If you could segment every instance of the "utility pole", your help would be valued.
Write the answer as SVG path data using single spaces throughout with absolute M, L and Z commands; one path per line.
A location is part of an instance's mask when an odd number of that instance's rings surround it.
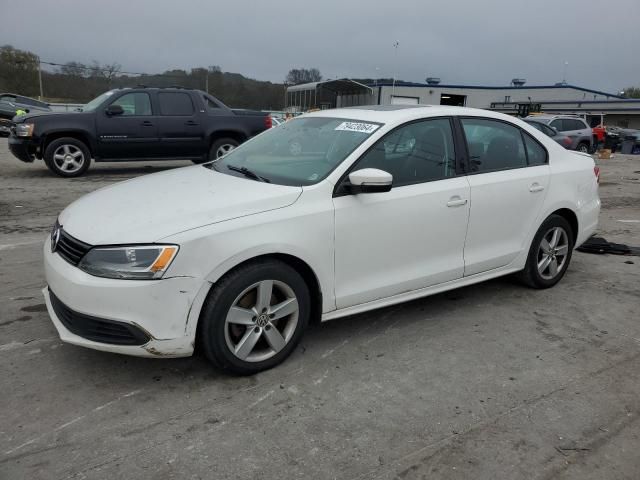
M 44 95 L 43 94 L 42 72 L 42 66 L 41 68 L 42 63 L 39 56 L 38 57 L 38 62 L 39 82 L 39 89 L 40 91 L 39 100 L 43 101 L 42 100 Z
M 205 74 L 205 90 L 208 95 L 209 93 L 209 71 L 207 67 Z
M 391 105 L 393 103 L 393 99 L 395 92 L 396 75 L 397 65 L 397 54 L 399 45 L 399 41 L 395 41 L 393 45 L 394 49 L 395 49 L 394 60 L 394 71 L 392 89 L 391 102 L 390 100 Z
M 564 62 L 563 77 L 562 83 L 566 85 L 567 84 L 566 77 L 567 71 L 567 67 L 569 63 L 570 62 L 566 61 Z

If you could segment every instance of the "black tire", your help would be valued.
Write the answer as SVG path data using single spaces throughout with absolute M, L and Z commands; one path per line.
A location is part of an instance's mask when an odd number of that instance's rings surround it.
M 585 153 L 590 153 L 590 146 L 588 142 L 580 142 L 576 148 L 577 151 Z
M 290 355 L 300 340 L 308 324 L 311 310 L 309 289 L 301 275 L 289 265 L 277 260 L 260 260 L 242 266 L 230 272 L 218 281 L 209 294 L 201 312 L 198 331 L 198 339 L 204 353 L 214 366 L 229 373 L 240 375 L 251 375 L 278 365 Z M 283 348 L 269 358 L 259 361 L 247 361 L 240 358 L 232 351 L 227 335 L 234 326 L 228 326 L 226 322 L 227 315 L 237 299 L 249 288 L 256 283 L 271 280 L 286 284 L 295 295 L 297 302 L 297 322 L 291 331 L 290 338 Z M 237 333 L 239 337 L 247 334 L 255 327 L 240 325 L 247 330 Z M 264 335 L 258 342 L 262 341 L 267 350 L 271 349 Z M 281 320 L 288 322 L 293 317 L 285 317 Z M 263 330 L 270 329 L 268 324 Z M 260 347 L 260 343 L 255 343 L 256 347 Z
M 212 142 L 209 152 L 208 159 L 211 160 L 215 160 L 223 155 L 220 153 L 224 150 L 230 151 L 240 145 L 240 142 L 232 138 L 220 138 Z
M 555 214 L 548 217 L 539 228 L 532 242 L 529 252 L 524 270 L 519 274 L 520 279 L 530 287 L 539 289 L 550 288 L 559 282 L 565 274 L 571 261 L 572 253 L 575 242 L 575 232 L 573 232 L 570 223 L 564 218 Z M 541 273 L 538 267 L 539 263 L 545 255 L 541 250 L 541 245 L 543 240 L 552 230 L 560 227 L 566 234 L 567 246 L 567 252 L 563 262 L 555 275 L 551 278 L 545 278 L 552 274 L 549 270 L 548 276 Z M 560 254 L 559 256 L 553 258 L 560 258 Z
M 47 146 L 44 153 L 44 160 L 47 167 L 54 173 L 59 176 L 68 178 L 81 176 L 87 171 L 90 166 L 91 160 L 91 155 L 89 150 L 85 143 L 75 138 L 69 137 L 63 137 L 52 141 Z M 65 151 L 74 156 L 73 161 L 79 163 L 79 165 L 68 163 L 64 160 L 60 160 L 60 155 L 66 156 Z M 71 168 L 64 168 L 66 164 Z M 62 166 L 59 162 L 63 162 Z

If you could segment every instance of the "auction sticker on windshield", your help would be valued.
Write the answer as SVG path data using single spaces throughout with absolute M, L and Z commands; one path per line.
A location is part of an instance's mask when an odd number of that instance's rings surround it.
M 347 131 L 364 133 L 369 134 L 373 133 L 374 131 L 378 129 L 380 125 L 374 124 L 355 122 L 343 122 L 337 126 L 334 130 L 339 131 Z

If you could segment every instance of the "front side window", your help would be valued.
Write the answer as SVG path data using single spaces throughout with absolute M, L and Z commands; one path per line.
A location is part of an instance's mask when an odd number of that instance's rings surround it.
M 133 93 L 128 93 L 115 100 L 111 105 L 118 105 L 122 107 L 124 111 L 123 116 L 148 116 L 152 115 L 152 112 L 150 98 L 148 94 L 143 92 L 137 92 Z
M 161 115 L 176 116 L 191 116 L 195 112 L 192 100 L 189 94 L 180 92 L 160 92 L 158 95 Z
M 527 166 L 526 155 L 520 130 L 516 127 L 503 122 L 485 119 L 463 118 L 461 120 L 468 147 L 471 172 L 488 172 L 523 167 Z
M 382 139 L 361 158 L 352 170 L 357 170 L 365 168 L 376 168 L 392 174 L 394 187 L 426 182 L 455 176 L 455 154 L 453 138 L 450 120 L 446 118 L 438 118 L 411 123 L 395 130 Z
M 326 117 L 302 117 L 284 123 L 276 128 L 270 129 L 240 146 L 218 160 L 204 166 L 226 174 L 238 176 L 250 176 L 239 171 L 244 168 L 272 183 L 294 186 L 312 185 L 322 180 L 341 163 L 361 144 L 383 125 L 379 123 Z

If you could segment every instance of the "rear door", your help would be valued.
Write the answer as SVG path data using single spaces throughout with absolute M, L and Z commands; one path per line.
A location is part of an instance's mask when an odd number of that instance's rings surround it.
M 96 111 L 96 129 L 98 145 L 98 154 L 102 159 L 150 158 L 156 156 L 159 150 L 158 145 L 159 141 L 156 117 L 152 108 L 151 98 L 148 92 L 126 92 L 114 98 L 109 104 Z M 123 113 L 119 115 L 107 115 L 106 108 L 110 105 L 120 105 L 123 109 Z
M 203 156 L 207 150 L 204 134 L 203 118 L 205 114 L 203 106 L 195 103 L 194 98 L 189 92 L 171 91 L 157 91 L 157 102 L 160 115 L 158 121 L 160 141 L 163 156 L 171 158 L 187 157 L 191 158 Z
M 514 260 L 523 249 L 528 248 L 528 242 L 541 210 L 549 183 L 549 171 L 547 151 L 535 139 L 512 124 L 498 120 L 475 117 L 460 118 L 469 153 L 470 173 L 468 177 L 470 185 L 470 210 L 469 223 L 464 250 L 464 275 L 469 276 L 505 266 Z

